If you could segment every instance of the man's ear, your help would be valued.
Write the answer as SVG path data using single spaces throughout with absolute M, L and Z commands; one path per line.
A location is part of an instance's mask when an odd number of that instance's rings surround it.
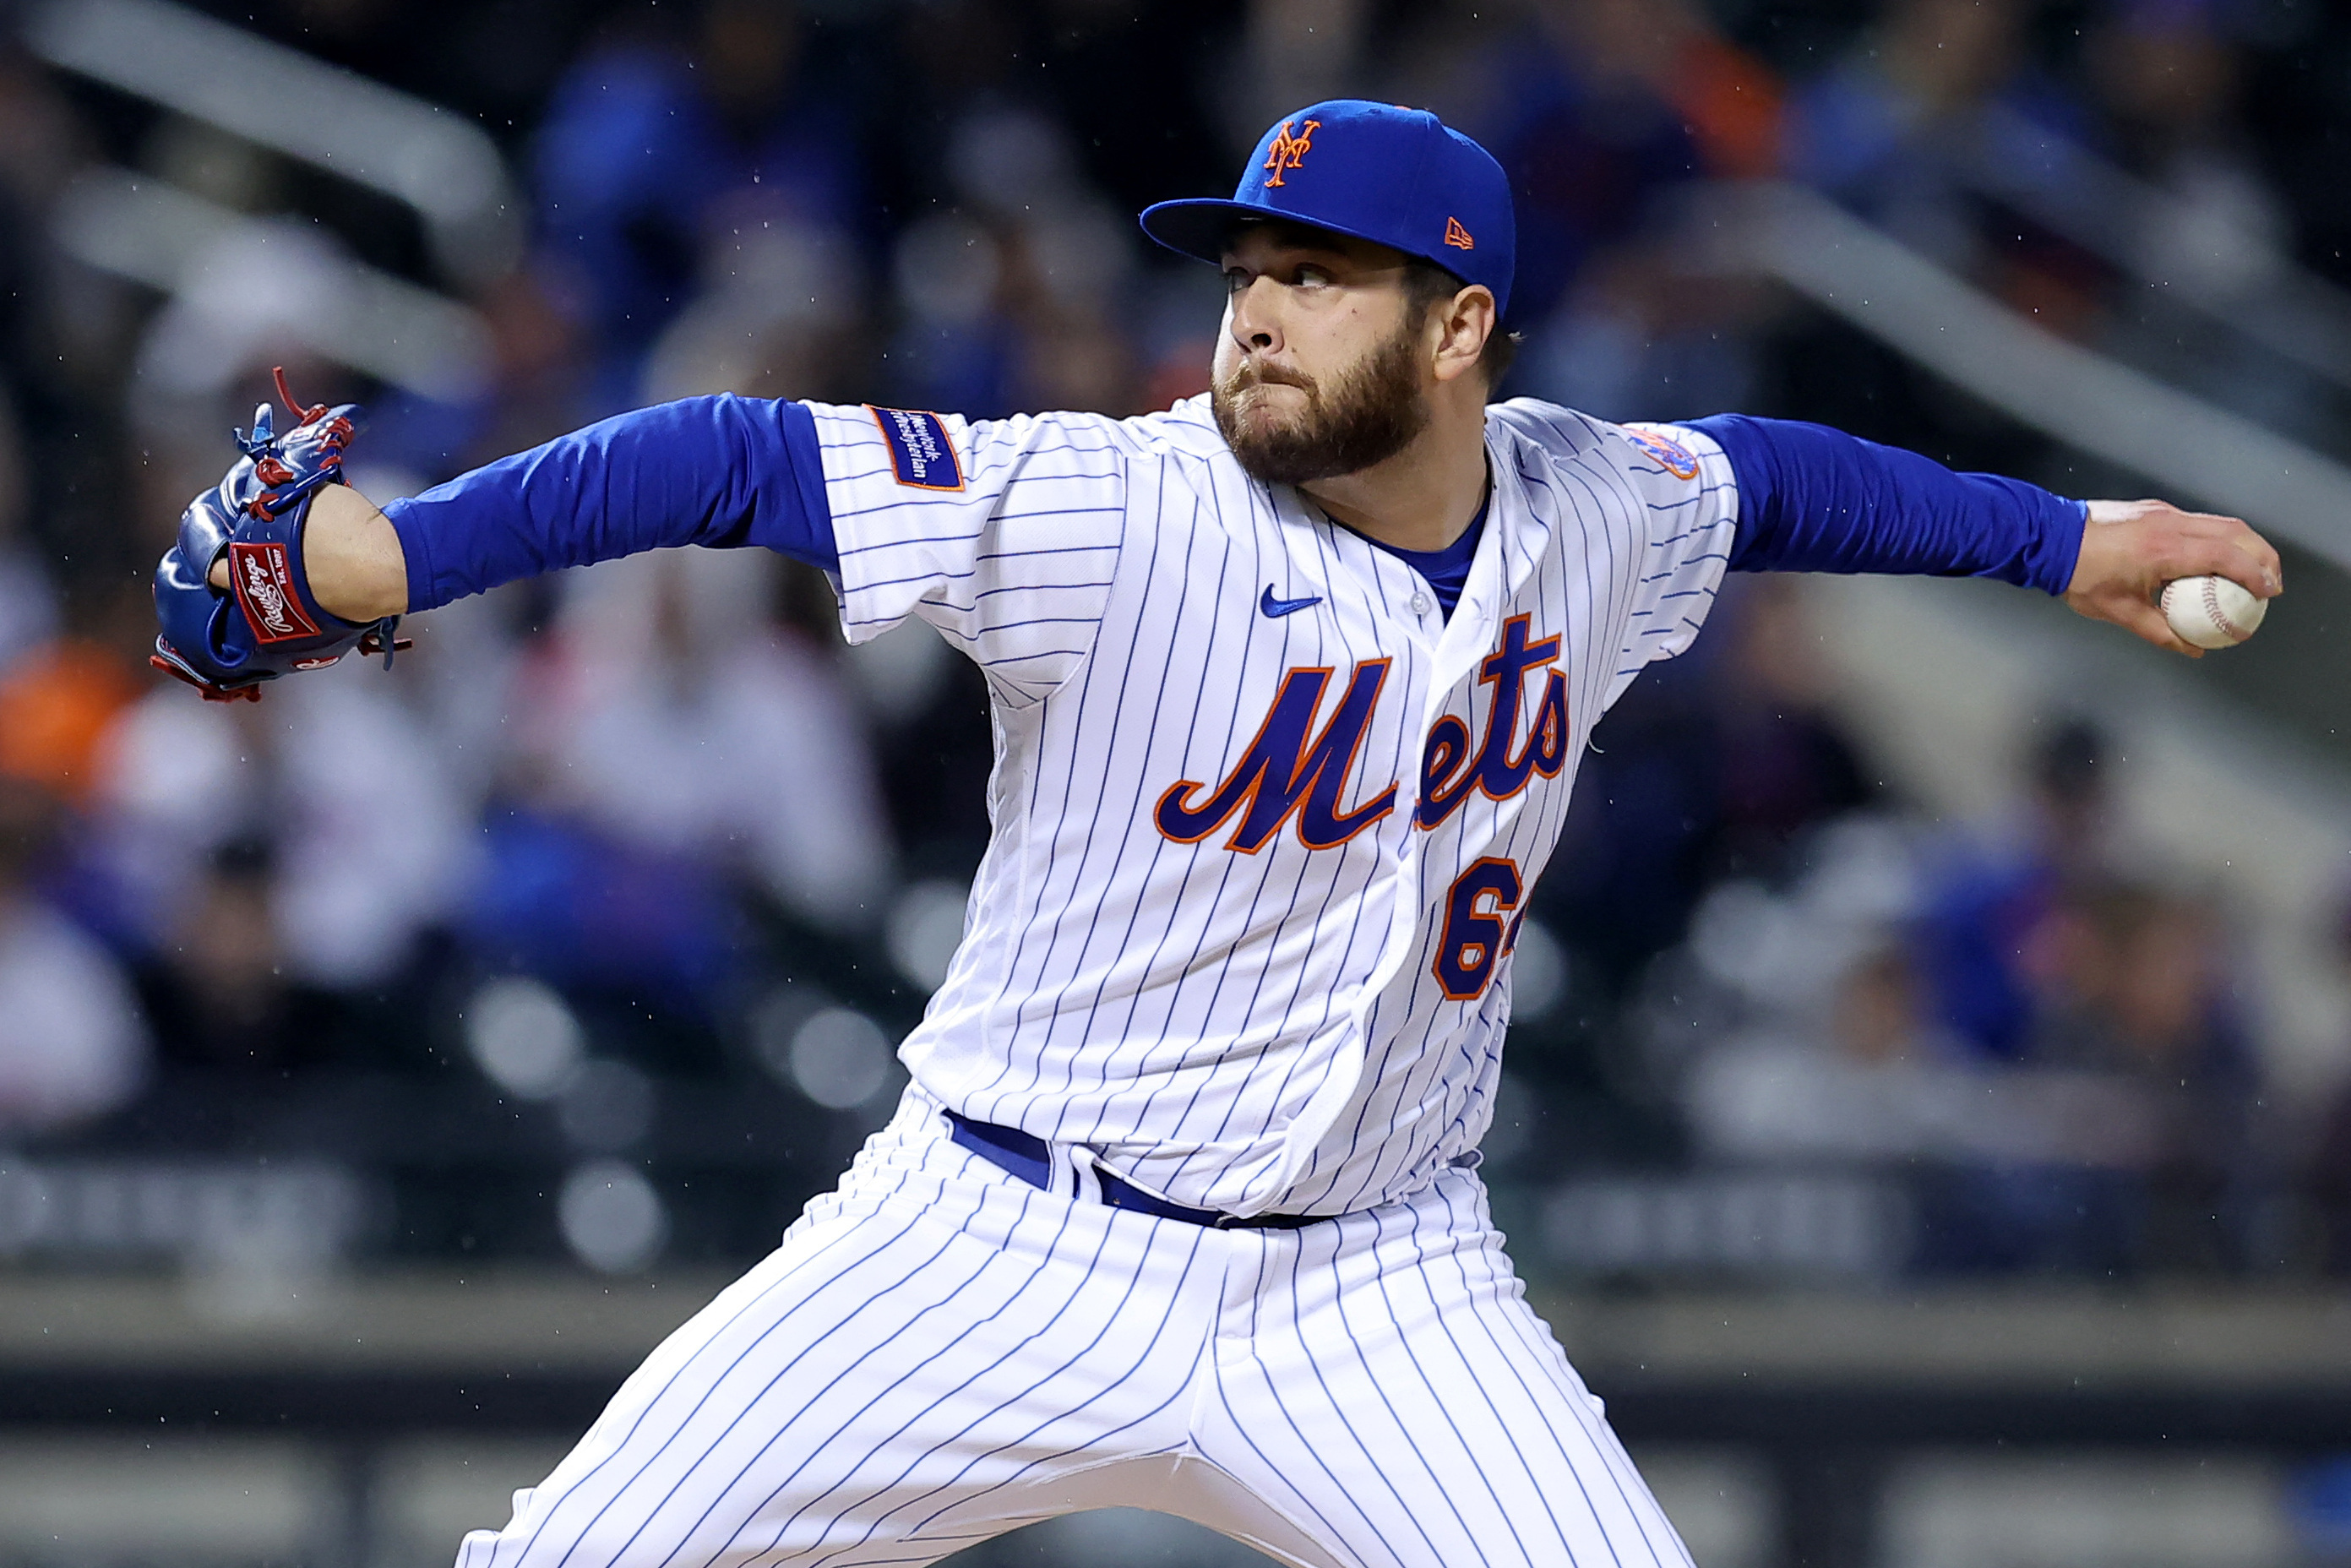
M 1494 295 L 1483 285 L 1469 285 L 1436 307 L 1432 316 L 1439 329 L 1433 371 L 1439 382 L 1447 382 L 1478 371 L 1488 337 L 1498 328 Z

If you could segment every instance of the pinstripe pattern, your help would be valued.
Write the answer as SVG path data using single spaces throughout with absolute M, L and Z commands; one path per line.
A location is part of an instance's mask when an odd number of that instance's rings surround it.
M 915 1079 L 961 1113 L 1092 1149 L 1138 1185 L 1193 1207 L 1239 1212 L 1349 1213 L 1410 1195 L 1476 1145 L 1488 1123 L 1510 1002 L 1507 958 L 1479 996 L 1455 1000 L 1433 974 L 1453 880 L 1482 858 L 1506 858 L 1531 889 L 1555 842 L 1589 727 L 1647 661 L 1680 652 L 1701 624 L 1727 560 L 1738 498 L 1726 459 L 1702 434 L 1655 426 L 1699 459 L 1696 476 L 1681 479 L 1617 427 L 1523 399 L 1489 412 L 1493 506 L 1461 602 L 1448 622 L 1435 612 L 1412 569 L 1279 490 L 1249 480 L 1197 400 L 1137 421 L 1057 413 L 980 423 L 946 418 L 967 483 L 954 493 L 898 484 L 880 424 L 864 409 L 815 408 L 840 552 L 844 626 L 862 640 L 912 614 L 927 621 L 987 670 L 996 695 L 998 760 L 990 796 L 995 834 L 973 891 L 965 944 L 904 1056 Z M 1352 810 L 1395 784 L 1398 809 L 1342 844 L 1310 849 L 1287 828 L 1252 854 L 1163 836 L 1153 805 L 1175 783 L 1220 779 L 1248 747 L 1290 671 L 1328 668 L 1335 686 L 1372 659 L 1390 664 L 1336 809 Z M 1557 636 L 1569 701 L 1564 768 L 1499 800 L 1477 791 L 1433 830 L 1412 825 L 1425 737 L 1448 714 L 1479 736 L 1497 695 L 1477 673 L 1515 615 L 1535 641 Z M 1277 619 L 1258 611 L 1265 589 L 1319 604 Z M 1516 752 L 1547 674 L 1522 681 Z
M 774 1254 L 674 1333 L 626 1384 L 580 1444 L 539 1487 L 520 1493 L 508 1527 L 467 1537 L 457 1568 L 773 1568 L 930 1563 L 977 1541 L 1061 1511 L 1114 1502 L 1195 1518 L 1299 1568 L 1687 1568 L 1687 1558 L 1550 1336 L 1524 1304 L 1472 1171 L 1449 1166 L 1412 1197 L 1296 1231 L 1217 1231 L 1030 1188 L 947 1141 L 937 1101 L 917 1087 L 833 1193 L 813 1203 Z

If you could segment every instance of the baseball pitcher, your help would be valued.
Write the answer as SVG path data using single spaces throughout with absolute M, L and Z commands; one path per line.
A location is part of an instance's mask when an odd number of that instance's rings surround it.
M 2084 504 L 1808 425 L 1722 414 L 1680 425 L 1616 426 L 1540 401 L 1489 401 L 1508 361 L 1514 218 L 1502 170 L 1428 112 L 1338 99 L 1288 116 L 1259 142 L 1232 199 L 1166 202 L 1141 215 L 1154 240 L 1221 268 L 1227 293 L 1210 393 L 1134 420 L 1055 412 L 988 422 L 924 411 L 705 397 L 618 416 L 378 510 L 339 481 L 350 410 L 309 409 L 282 435 L 262 421 L 224 484 L 193 504 L 158 576 L 159 663 L 223 700 L 359 648 L 392 655 L 397 618 L 527 575 L 670 545 L 773 549 L 828 572 L 852 642 L 919 617 L 987 672 L 998 737 L 988 847 L 951 972 L 901 1051 L 913 1081 L 895 1116 L 762 1261 L 658 1348 L 504 1530 L 468 1538 L 460 1568 L 779 1568 L 921 1563 L 1054 1513 L 1118 1503 L 1187 1516 L 1300 1568 L 1686 1565 L 1685 1550 L 1513 1274 L 1477 1171 L 1509 1018 L 1513 938 L 1556 839 L 1591 727 L 1646 664 L 1691 643 L 1727 570 L 1873 571 L 1999 577 L 2185 652 L 2153 601 L 2167 580 L 2214 573 L 2273 596 L 2279 559 L 2243 523 L 2150 502 Z

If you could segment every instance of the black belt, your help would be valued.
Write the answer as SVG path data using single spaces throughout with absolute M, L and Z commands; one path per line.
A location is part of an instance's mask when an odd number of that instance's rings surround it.
M 1015 1128 L 978 1122 L 949 1110 L 943 1113 L 950 1123 L 952 1141 L 986 1158 L 1001 1168 L 1040 1188 L 1050 1190 L 1051 1146 L 1044 1140 Z M 1107 1206 L 1213 1228 L 1299 1229 L 1332 1217 L 1289 1215 L 1238 1216 L 1179 1205 L 1149 1193 L 1108 1170 L 1097 1167 L 1102 1202 Z

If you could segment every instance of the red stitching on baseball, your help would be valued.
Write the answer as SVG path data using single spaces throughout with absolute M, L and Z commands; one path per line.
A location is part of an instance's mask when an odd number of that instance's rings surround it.
M 2218 579 L 2208 579 L 2201 595 L 2208 615 L 2217 629 L 2233 641 L 2241 640 L 2241 634 L 2220 608 L 2218 598 Z

